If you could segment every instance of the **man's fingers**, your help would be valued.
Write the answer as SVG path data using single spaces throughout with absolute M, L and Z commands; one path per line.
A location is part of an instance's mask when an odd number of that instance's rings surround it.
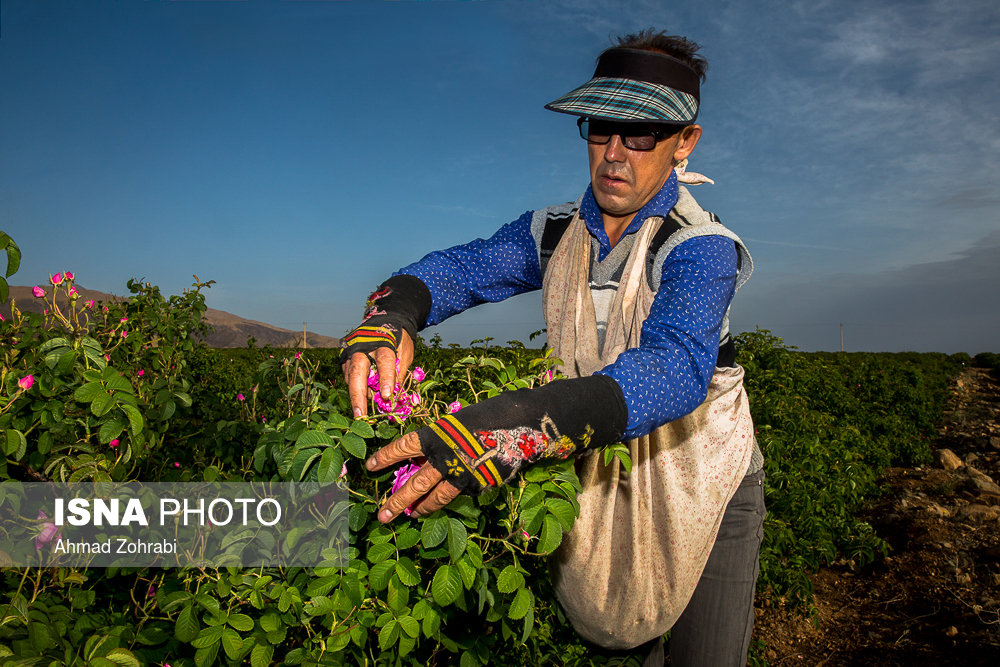
M 416 517 L 428 515 L 447 505 L 460 494 L 460 490 L 446 481 L 440 481 L 425 499 L 415 506 L 411 515 Z
M 382 399 L 387 401 L 391 399 L 396 381 L 396 354 L 392 349 L 385 347 L 380 347 L 375 350 L 373 354 L 376 362 L 379 379 L 379 388 Z
M 370 362 L 365 354 L 359 352 L 351 355 L 343 367 L 346 376 L 351 404 L 355 418 L 367 415 L 368 376 L 370 367 Z
M 410 432 L 380 449 L 367 460 L 366 466 L 369 471 L 376 471 L 398 462 L 423 455 L 417 432 Z
M 425 495 L 441 481 L 441 475 L 430 463 L 425 463 L 418 472 L 408 479 L 406 483 L 389 498 L 379 511 L 378 520 L 385 523 L 397 517 L 407 507 L 414 503 Z
M 413 342 L 408 333 L 404 329 L 400 335 L 400 340 L 396 351 L 397 359 L 397 381 L 402 382 L 406 377 L 413 360 L 415 351 Z

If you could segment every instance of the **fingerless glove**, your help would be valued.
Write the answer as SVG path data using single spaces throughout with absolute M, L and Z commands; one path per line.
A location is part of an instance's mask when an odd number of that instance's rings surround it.
M 395 352 L 398 348 L 401 331 L 406 331 L 415 342 L 417 331 L 425 325 L 431 306 L 431 294 L 426 285 L 418 278 L 408 275 L 397 275 L 383 282 L 368 298 L 362 324 L 342 339 L 344 349 L 340 358 L 341 364 L 357 352 L 368 353 L 380 347 L 389 347 Z
M 628 414 L 622 391 L 615 380 L 602 374 L 558 381 L 537 388 L 508 392 L 443 417 L 418 432 L 423 452 L 431 464 L 445 479 L 465 493 L 476 495 L 491 487 L 507 482 L 523 467 L 544 458 L 564 459 L 578 449 L 605 445 L 620 440 L 627 426 Z

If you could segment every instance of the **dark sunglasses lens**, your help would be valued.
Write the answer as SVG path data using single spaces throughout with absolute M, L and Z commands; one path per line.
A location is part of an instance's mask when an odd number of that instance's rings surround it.
M 633 150 L 650 150 L 654 148 L 656 144 L 656 137 L 652 134 L 642 134 L 644 135 L 623 136 L 623 142 L 626 147 Z

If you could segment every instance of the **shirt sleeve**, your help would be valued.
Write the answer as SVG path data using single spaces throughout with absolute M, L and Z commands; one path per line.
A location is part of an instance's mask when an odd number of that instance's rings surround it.
M 525 292 L 541 288 L 541 277 L 536 244 L 530 229 L 533 211 L 528 211 L 518 219 L 504 226 L 488 239 L 476 239 L 469 243 L 430 253 L 417 262 L 404 267 L 392 275 L 408 274 L 417 277 L 427 285 L 432 297 L 432 306 L 425 326 L 438 324 L 449 317 L 484 302 L 497 302 Z
M 688 240 L 674 248 L 663 267 L 660 286 L 642 329 L 639 347 L 625 350 L 614 363 L 597 372 L 616 379 L 622 390 L 629 415 L 624 440 L 648 434 L 660 426 L 690 413 L 704 401 L 717 361 L 722 321 L 734 294 L 737 272 L 737 253 L 734 241 L 722 236 L 702 236 Z

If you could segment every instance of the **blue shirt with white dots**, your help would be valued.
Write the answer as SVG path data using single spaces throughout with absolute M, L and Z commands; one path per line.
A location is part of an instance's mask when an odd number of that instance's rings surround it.
M 675 247 L 664 263 L 659 286 L 648 317 L 643 323 L 639 347 L 626 350 L 613 363 L 598 372 L 614 379 L 622 389 L 629 415 L 624 439 L 638 437 L 693 411 L 704 401 L 717 360 L 722 322 L 734 294 L 737 272 L 737 253 L 734 242 L 726 237 L 709 235 L 692 238 Z M 429 254 L 393 275 L 408 274 L 423 280 L 432 295 L 432 306 L 426 325 L 431 326 L 469 308 L 487 302 L 497 302 L 543 286 L 536 240 L 531 233 L 532 210 L 489 237 Z M 677 201 L 677 180 L 673 173 L 660 191 L 636 215 L 623 236 L 637 232 L 646 218 L 655 215 L 666 216 Z M 599 240 L 598 260 L 604 260 L 611 248 L 598 207 L 589 186 L 580 203 L 580 214 L 591 234 Z

